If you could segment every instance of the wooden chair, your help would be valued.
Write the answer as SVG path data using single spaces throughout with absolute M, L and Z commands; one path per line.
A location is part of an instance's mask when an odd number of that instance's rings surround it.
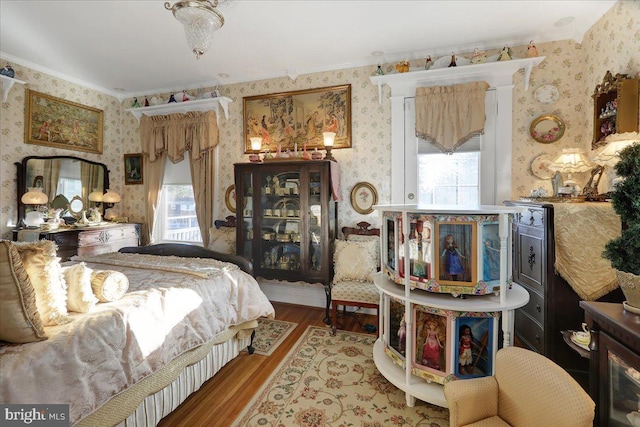
M 379 313 L 379 293 L 373 281 L 373 275 L 379 268 L 380 257 L 379 250 L 379 240 L 380 230 L 376 228 L 371 229 L 371 224 L 364 222 L 359 222 L 356 228 L 343 226 L 342 231 L 345 237 L 345 241 L 336 241 L 336 249 L 334 257 L 334 262 L 336 269 L 331 286 L 332 326 L 332 333 L 335 333 L 338 326 L 337 319 L 337 310 L 339 305 L 343 306 L 343 317 L 347 314 L 346 307 L 375 308 L 377 317 Z M 365 271 L 363 276 L 363 266 L 368 266 L 373 271 Z M 375 249 L 372 255 L 371 249 L 375 243 Z M 339 259 L 342 255 L 346 259 Z

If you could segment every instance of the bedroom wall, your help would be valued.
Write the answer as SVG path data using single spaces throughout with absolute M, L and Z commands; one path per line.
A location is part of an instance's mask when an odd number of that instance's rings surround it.
M 637 73 L 640 69 L 640 2 L 622 1 L 609 10 L 585 35 L 582 45 L 571 40 L 537 44 L 539 54 L 548 57 L 532 71 L 529 90 L 525 91 L 522 83 L 524 76 L 521 71 L 514 76 L 512 197 L 517 198 L 542 185 L 550 188 L 550 182 L 538 180 L 530 171 L 531 160 L 542 154 L 555 154 L 568 147 L 580 147 L 589 151 L 592 131 L 592 110 L 591 93 L 609 68 L 612 72 Z M 332 151 L 342 167 L 342 202 L 339 206 L 339 226 L 351 225 L 363 220 L 377 224 L 376 213 L 364 216 L 356 213 L 350 206 L 349 197 L 353 185 L 361 181 L 371 182 L 378 191 L 380 204 L 390 201 L 390 105 L 388 87 L 383 88 L 383 104 L 378 103 L 377 88 L 368 80 L 377 67 L 371 66 L 303 75 L 294 80 L 283 78 L 221 86 L 221 94 L 231 98 L 228 121 L 222 118 L 220 124 L 220 190 L 216 205 L 218 218 L 229 215 L 224 202 L 224 191 L 233 181 L 233 163 L 248 160 L 243 153 L 242 132 L 242 97 L 345 84 L 352 84 L 352 122 L 353 148 Z M 123 185 L 123 154 L 140 152 L 138 124 L 131 114 L 124 111 L 130 104 L 129 99 L 122 104 L 115 98 L 48 74 L 13 63 L 17 78 L 26 81 L 28 88 L 105 110 L 104 151 L 102 155 L 24 144 L 24 86 L 15 84 L 1 110 L 0 127 L 0 232 L 4 238 L 9 237 L 10 225 L 16 222 L 16 188 L 14 163 L 29 155 L 44 155 L 61 154 L 83 157 L 105 163 L 111 172 L 111 187 L 124 197 L 118 209 L 120 214 L 128 215 L 132 221 L 143 221 L 144 195 L 142 185 Z M 556 113 L 565 120 L 567 127 L 564 137 L 556 144 L 538 144 L 528 135 L 529 123 L 542 113 Z M 539 85 L 553 83 L 561 90 L 561 99 L 554 104 L 546 106 L 534 102 L 533 92 Z M 525 57 L 526 45 L 512 48 L 515 57 Z M 389 72 L 393 64 L 387 64 L 382 67 Z M 413 60 L 412 65 L 420 65 L 421 60 Z M 578 179 L 584 182 L 586 178 L 583 173 Z

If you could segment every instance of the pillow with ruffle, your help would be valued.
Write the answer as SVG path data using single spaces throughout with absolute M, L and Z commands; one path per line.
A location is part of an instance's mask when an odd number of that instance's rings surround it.
M 355 241 L 335 240 L 334 265 L 334 282 L 352 280 L 352 281 L 373 282 L 375 274 L 377 270 L 377 256 L 376 251 L 379 244 L 377 241 L 373 241 L 361 242 Z
M 376 235 L 366 235 L 350 234 L 346 236 L 346 241 L 351 241 L 366 242 L 373 241 L 377 243 L 376 248 L 376 256 L 377 262 L 376 260 L 377 269 L 381 268 L 380 267 L 380 236 Z
M 66 304 L 67 297 L 66 290 L 66 283 L 63 276 L 60 258 L 56 256 L 56 246 L 52 241 L 41 240 L 37 242 L 17 242 L 13 243 L 18 252 L 35 292 L 37 308 L 44 326 L 51 326 L 64 324 L 70 321 Z
M 67 287 L 67 307 L 69 311 L 81 313 L 89 312 L 97 304 L 98 300 L 93 292 L 91 281 L 93 270 L 87 266 L 83 262 L 70 266 L 62 267 L 63 272 Z
M 120 272 L 109 270 L 101 270 L 99 271 L 94 271 L 91 276 L 91 286 L 94 294 L 100 302 L 110 302 L 118 300 L 123 297 L 128 290 L 129 286 L 129 282 L 127 276 Z
M 25 343 L 38 341 L 46 339 L 46 335 L 43 329 L 41 319 L 37 309 L 35 292 L 31 284 L 28 274 L 24 268 L 20 255 L 10 241 L 2 240 L 0 244 L 0 340 L 12 343 Z
M 217 228 L 213 227 L 209 229 L 209 242 L 208 249 L 222 253 L 229 254 L 236 254 L 236 229 L 233 227 L 225 227 Z

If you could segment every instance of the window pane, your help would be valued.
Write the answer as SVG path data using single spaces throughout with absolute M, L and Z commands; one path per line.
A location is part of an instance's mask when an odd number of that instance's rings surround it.
M 163 213 L 163 218 L 159 218 L 161 222 L 161 241 L 167 241 L 192 242 L 202 242 L 202 239 L 196 216 L 193 189 L 191 185 L 163 185 L 163 189 L 162 198 L 159 211 Z
M 466 152 L 464 153 L 455 153 L 451 155 L 441 154 L 418 154 L 418 178 L 419 204 L 448 204 L 452 205 L 467 204 L 478 204 L 479 198 L 479 168 L 480 152 Z

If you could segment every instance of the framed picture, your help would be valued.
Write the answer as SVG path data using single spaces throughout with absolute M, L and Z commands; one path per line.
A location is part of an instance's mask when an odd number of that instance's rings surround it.
M 388 344 L 388 352 L 391 357 L 400 364 L 405 360 L 406 356 L 407 324 L 405 318 L 405 307 L 404 302 L 390 297 L 386 297 L 389 305 L 388 329 L 389 333 Z
M 373 212 L 373 207 L 378 201 L 378 196 L 374 186 L 366 182 L 360 182 L 355 185 L 352 190 L 350 196 L 351 204 L 355 211 L 361 214 L 368 214 Z
M 351 84 L 322 88 L 247 97 L 243 97 L 243 121 L 245 154 L 253 153 L 250 142 L 250 137 L 262 137 L 262 151 L 276 151 L 279 146 L 282 151 L 324 148 L 323 132 L 336 132 L 333 149 L 351 148 Z
M 124 154 L 125 185 L 136 184 L 143 184 L 143 153 L 136 153 L 134 154 Z
M 478 377 L 492 375 L 493 371 L 493 358 L 495 353 L 494 342 L 494 317 L 458 317 L 456 320 L 456 329 L 455 376 L 463 378 Z
M 228 210 L 233 213 L 236 213 L 236 198 L 235 185 L 233 184 L 226 189 L 225 196 L 225 203 Z
M 86 152 L 103 153 L 103 111 L 42 93 L 27 89 L 25 107 L 25 143 Z
M 488 283 L 499 283 L 500 277 L 500 247 L 499 224 L 498 220 L 481 223 L 481 235 L 482 273 L 482 280 Z
M 414 305 L 414 319 L 415 323 L 414 334 L 414 349 L 413 366 L 417 375 L 427 379 L 442 383 L 447 373 L 447 369 L 451 356 L 450 350 L 451 337 L 449 325 L 450 323 L 444 311 L 420 305 Z
M 435 277 L 439 284 L 462 286 L 474 286 L 478 283 L 477 274 L 477 222 L 450 222 L 444 221 L 435 223 L 435 254 L 437 258 L 435 265 Z

